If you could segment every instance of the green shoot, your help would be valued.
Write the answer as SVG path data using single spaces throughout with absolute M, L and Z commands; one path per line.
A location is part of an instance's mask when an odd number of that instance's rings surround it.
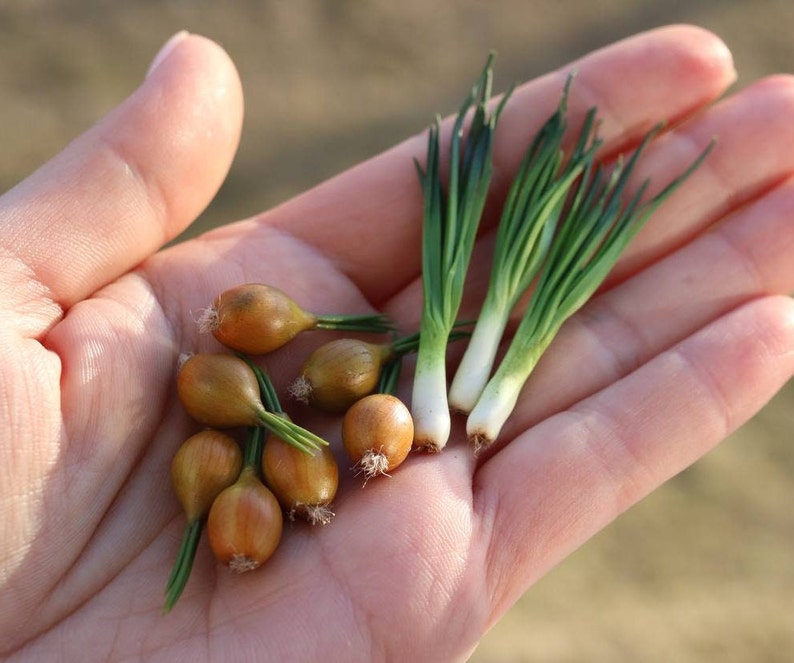
M 508 194 L 497 230 L 492 269 L 488 289 L 472 337 L 450 388 L 449 403 L 452 410 L 467 413 L 474 407 L 488 380 L 511 311 L 536 276 L 548 252 L 569 191 L 577 178 L 592 159 L 600 141 L 594 139 L 595 108 L 587 114 L 576 145 L 566 165 L 562 145 L 567 125 L 565 118 L 569 90 L 573 78 L 571 74 L 566 82 L 558 107 L 542 127 L 530 145 Z
M 165 589 L 165 600 L 163 610 L 164 614 L 170 611 L 179 599 L 188 581 L 192 568 L 204 523 L 203 518 L 187 523 L 178 553 Z
M 482 393 L 467 421 L 467 434 L 477 449 L 494 441 L 514 407 L 522 388 L 538 361 L 565 321 L 585 303 L 602 283 L 628 244 L 652 214 L 702 163 L 712 148 L 713 143 L 679 176 L 648 201 L 642 201 L 649 185 L 648 180 L 626 201 L 624 195 L 631 174 L 639 158 L 661 127 L 657 127 L 650 131 L 628 161 L 619 160 L 611 175 L 602 167 L 588 163 L 577 185 L 573 190 L 565 216 L 552 243 L 533 295 L 502 362 Z
M 498 118 L 509 95 L 505 95 L 493 113 L 488 114 L 487 105 L 491 96 L 493 55 L 490 55 L 480 77 L 460 109 L 453 127 L 449 152 L 449 176 L 446 196 L 442 188 L 440 169 L 440 119 L 429 130 L 425 169 L 416 163 L 424 198 L 422 249 L 423 306 L 420 324 L 420 338 L 411 407 L 415 425 L 415 443 L 417 447 L 438 452 L 447 442 L 451 428 L 447 396 L 446 369 L 446 347 L 461 301 L 465 277 L 492 175 L 493 136 Z M 463 144 L 463 123 L 473 108 L 467 139 Z
M 266 372 L 248 357 L 245 353 L 235 352 L 238 357 L 245 361 L 256 377 L 259 387 L 261 400 L 266 409 L 259 414 L 261 425 L 290 445 L 310 455 L 314 455 L 316 450 L 328 445 L 327 441 L 286 418 L 273 384 Z
M 371 333 L 387 333 L 393 330 L 394 326 L 392 322 L 384 315 L 380 314 L 364 314 L 360 315 L 320 315 L 316 316 L 315 329 L 322 329 L 340 331 L 357 331 Z

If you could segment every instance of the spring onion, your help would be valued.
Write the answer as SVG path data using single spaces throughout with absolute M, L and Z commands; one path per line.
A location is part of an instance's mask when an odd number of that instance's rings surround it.
M 467 420 L 467 435 L 477 450 L 493 442 L 516 404 L 520 392 L 539 359 L 565 321 L 585 303 L 603 281 L 629 242 L 663 201 L 701 165 L 712 147 L 712 142 L 684 172 L 648 201 L 642 201 L 650 182 L 645 180 L 633 196 L 624 202 L 624 194 L 631 174 L 640 156 L 661 127 L 656 127 L 649 132 L 628 161 L 619 159 L 611 173 L 603 167 L 588 163 L 572 194 L 563 219 L 553 240 L 531 299 L 500 365 L 486 386 Z
M 416 163 L 424 198 L 422 249 L 423 307 L 420 323 L 420 338 L 413 389 L 411 410 L 415 424 L 415 446 L 430 451 L 439 451 L 444 447 L 449 437 L 451 425 L 447 397 L 446 365 L 446 347 L 461 301 L 464 282 L 492 173 L 493 136 L 498 118 L 509 95 L 505 95 L 493 113 L 489 115 L 486 108 L 491 96 L 493 55 L 490 55 L 480 77 L 460 109 L 453 127 L 449 156 L 449 175 L 447 195 L 442 190 L 440 171 L 440 120 L 436 119 L 429 131 L 425 169 Z M 471 109 L 475 109 L 464 146 L 463 124 Z
M 449 400 L 451 409 L 465 413 L 471 412 L 488 380 L 511 310 L 536 276 L 550 246 L 569 190 L 601 142 L 593 139 L 595 108 L 587 114 L 576 147 L 565 165 L 562 144 L 567 124 L 565 117 L 568 96 L 573 74 L 567 81 L 557 109 L 549 118 L 531 143 L 508 194 L 497 229 L 492 270 L 488 289 L 469 344 L 450 387 Z

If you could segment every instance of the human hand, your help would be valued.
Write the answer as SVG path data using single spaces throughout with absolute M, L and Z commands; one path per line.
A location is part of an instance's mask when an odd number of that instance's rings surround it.
M 698 29 L 670 27 L 616 45 L 580 60 L 571 100 L 572 119 L 598 105 L 607 156 L 629 148 L 659 119 L 672 120 L 675 128 L 650 148 L 641 168 L 661 187 L 717 135 L 719 143 L 705 165 L 662 207 L 634 242 L 599 295 L 566 324 L 533 375 L 499 443 L 482 458 L 473 457 L 461 426 L 441 455 L 412 455 L 391 479 L 343 482 L 331 526 L 289 528 L 276 555 L 255 573 L 236 576 L 217 566 L 203 545 L 184 595 L 170 615 L 162 616 L 162 591 L 185 523 L 170 489 L 169 463 L 178 445 L 195 429 L 175 398 L 173 379 L 179 353 L 219 348 L 212 338 L 197 334 L 195 315 L 227 286 L 255 280 L 281 287 L 309 310 L 341 312 L 385 311 L 407 330 L 415 330 L 420 308 L 420 193 L 411 159 L 424 155 L 424 136 L 417 137 L 270 212 L 154 254 L 200 213 L 224 178 L 240 135 L 242 100 L 235 69 L 218 47 L 196 36 L 177 40 L 140 89 L 106 119 L 0 200 L 4 304 L 0 464 L 3 513 L 0 559 L 0 636 L 4 656 L 42 659 L 198 658 L 298 660 L 451 660 L 466 657 L 486 631 L 533 582 L 637 500 L 705 453 L 759 409 L 794 372 L 794 306 L 784 294 L 794 289 L 794 129 L 791 125 L 794 85 L 788 77 L 765 80 L 709 108 L 734 77 L 729 57 L 720 42 Z M 556 104 L 567 68 L 518 89 L 503 115 L 497 135 L 495 187 L 503 193 L 527 141 Z M 316 336 L 306 335 L 265 360 L 278 386 L 292 379 Z M 474 314 L 487 277 L 487 233 L 474 260 L 465 313 Z M 332 439 L 339 423 L 326 417 L 301 418 L 300 423 Z

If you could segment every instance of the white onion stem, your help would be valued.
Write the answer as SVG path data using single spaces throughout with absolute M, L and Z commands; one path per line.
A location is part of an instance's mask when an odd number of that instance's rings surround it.
M 479 451 L 496 440 L 504 424 L 514 409 L 523 385 L 523 380 L 519 377 L 511 376 L 504 379 L 490 381 L 485 388 L 467 420 L 466 429 L 469 440 L 474 446 L 475 451 Z
M 455 375 L 449 391 L 449 406 L 453 411 L 468 413 L 472 411 L 488 381 L 494 364 L 500 341 L 507 323 L 509 310 L 504 308 L 501 312 L 494 307 L 484 306 Z
M 444 346 L 442 343 L 440 350 L 434 353 L 420 351 L 415 374 L 412 397 L 411 413 L 414 420 L 414 445 L 421 449 L 432 452 L 439 452 L 446 444 L 450 436 L 451 424 L 447 396 L 446 374 Z
M 520 325 L 516 335 L 499 367 L 487 384 L 475 406 L 468 417 L 466 427 L 468 439 L 474 445 L 475 451 L 479 451 L 495 441 L 506 421 L 515 407 L 523 386 L 557 331 L 553 330 L 533 343 L 531 338 Z

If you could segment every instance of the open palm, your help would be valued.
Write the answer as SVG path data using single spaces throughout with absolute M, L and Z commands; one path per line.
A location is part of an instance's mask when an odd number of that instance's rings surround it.
M 441 455 L 413 454 L 393 477 L 367 483 L 347 477 L 335 504 L 336 518 L 327 528 L 287 525 L 280 549 L 262 570 L 238 576 L 217 565 L 202 545 L 187 589 L 172 613 L 162 616 L 163 589 L 182 534 L 183 517 L 170 489 L 169 460 L 194 427 L 175 398 L 174 376 L 179 353 L 220 348 L 213 338 L 196 333 L 196 317 L 223 288 L 254 280 L 281 287 L 310 311 L 332 313 L 384 310 L 408 331 L 415 331 L 420 309 L 420 193 L 411 158 L 423 156 L 424 136 L 416 137 L 271 212 L 154 253 L 192 221 L 215 193 L 232 159 L 240 131 L 243 101 L 235 69 L 217 45 L 193 35 L 176 39 L 141 86 L 120 108 L 0 200 L 3 293 L 0 468 L 0 643 L 9 658 L 224 660 L 451 660 L 465 658 L 483 634 L 536 579 L 640 498 L 702 455 L 758 410 L 794 372 L 794 305 L 784 294 L 794 289 L 794 81 L 782 77 L 762 81 L 710 107 L 734 79 L 729 55 L 719 40 L 696 28 L 677 27 L 647 33 L 581 59 L 570 105 L 573 122 L 592 104 L 600 107 L 605 158 L 630 148 L 662 118 L 675 126 L 649 150 L 642 171 L 660 186 L 684 169 L 714 135 L 720 141 L 704 167 L 666 204 L 637 238 L 599 295 L 566 325 L 535 372 L 496 449 L 475 460 L 460 426 Z M 567 68 L 521 87 L 508 105 L 497 133 L 495 191 L 504 191 L 528 141 L 557 102 Z M 319 336 L 309 333 L 265 360 L 279 387 L 284 387 Z M 466 309 L 472 316 L 485 285 L 490 234 L 486 232 L 474 258 Z M 336 441 L 339 421 L 300 412 L 300 423 Z

